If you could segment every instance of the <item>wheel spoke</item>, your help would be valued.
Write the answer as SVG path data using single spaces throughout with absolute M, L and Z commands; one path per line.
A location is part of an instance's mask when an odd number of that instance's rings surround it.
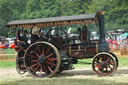
M 39 77 L 41 77 L 42 71 L 42 67 L 40 70 Z
M 54 53 L 49 54 L 48 56 L 44 57 L 47 58 L 51 57 Z
M 29 67 L 29 69 L 35 67 L 38 63 L 34 64 L 33 65 Z
M 45 66 L 43 66 L 44 71 L 47 75 L 48 74 L 47 70 Z
M 29 56 L 35 58 L 39 58 L 36 56 L 28 54 L 27 56 Z
M 40 54 L 41 54 L 41 52 L 39 46 L 40 45 L 36 46 Z
M 59 60 L 56 58 L 50 58 L 46 60 L 52 61 L 55 60 Z
M 36 54 L 37 59 L 39 57 L 40 57 L 35 51 L 31 51 L 31 53 L 29 55 L 33 53 Z
M 40 57 L 35 51 L 36 56 L 39 58 Z
M 44 49 L 43 47 L 42 53 L 44 56 Z
M 51 68 L 48 66 L 49 71 L 52 73 L 53 72 Z
M 104 68 L 102 68 L 102 76 L 104 76 Z
M 35 67 L 35 72 L 37 72 L 37 70 L 38 70 L 40 65 L 38 64 L 36 68 Z
M 46 53 L 46 55 L 47 55 L 50 49 L 50 47 L 49 47 Z
M 104 62 L 106 58 L 104 54 Z
M 38 60 L 32 60 L 33 64 L 35 62 L 38 62 Z
M 110 57 L 104 62 L 108 63 L 110 59 Z
M 53 65 L 51 66 L 56 66 L 56 64 L 49 62 L 45 62 L 48 64 Z

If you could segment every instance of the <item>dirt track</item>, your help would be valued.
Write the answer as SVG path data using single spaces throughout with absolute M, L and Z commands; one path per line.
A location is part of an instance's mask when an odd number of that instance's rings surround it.
M 77 79 L 83 78 L 88 79 L 101 80 L 105 80 L 114 82 L 119 83 L 117 82 L 128 83 L 128 68 L 120 68 L 111 76 L 103 77 L 99 77 L 93 72 L 91 68 L 76 68 L 75 70 L 67 71 L 65 71 L 61 73 L 54 76 L 53 78 L 79 78 Z M 31 79 L 35 78 L 30 75 L 31 74 L 25 73 L 24 75 L 20 75 L 16 72 L 15 68 L 0 68 L 0 82 L 6 82 L 20 80 Z

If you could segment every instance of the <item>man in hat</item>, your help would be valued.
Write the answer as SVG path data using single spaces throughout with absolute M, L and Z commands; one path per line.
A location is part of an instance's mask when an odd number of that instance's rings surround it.
M 40 28 L 39 28 L 35 26 L 35 27 L 32 28 L 31 33 L 31 43 L 33 43 L 37 41 L 39 39 L 40 35 Z

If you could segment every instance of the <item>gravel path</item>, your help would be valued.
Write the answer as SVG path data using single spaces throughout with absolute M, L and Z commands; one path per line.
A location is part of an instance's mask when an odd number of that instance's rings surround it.
M 53 78 L 59 78 L 57 77 L 62 78 L 78 78 L 78 79 L 82 78 L 89 79 L 100 80 L 104 80 L 116 82 L 118 83 L 119 82 L 128 83 L 128 68 L 124 67 L 126 68 L 119 68 L 112 76 L 102 77 L 97 76 L 92 70 L 92 69 L 88 67 L 89 68 L 77 68 L 73 70 L 69 71 L 65 71 L 61 73 L 54 76 Z M 7 81 L 5 82 L 20 80 L 31 79 L 35 78 L 28 73 L 23 74 L 25 75 L 20 75 L 17 73 L 15 68 L 0 68 L 0 82 L 4 82 Z

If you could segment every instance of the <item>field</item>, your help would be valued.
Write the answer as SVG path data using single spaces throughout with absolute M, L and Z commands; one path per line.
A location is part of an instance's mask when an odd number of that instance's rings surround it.
M 95 74 L 92 70 L 91 66 L 90 62 L 91 64 L 92 59 L 82 60 L 80 60 L 78 64 L 75 65 L 75 67 L 76 69 L 68 71 L 65 71 L 59 74 L 56 74 L 54 77 L 50 78 L 36 78 L 32 76 L 28 73 L 23 74 L 25 75 L 20 75 L 16 72 L 15 67 L 15 60 L 1 60 L 0 63 L 0 85 L 128 85 L 128 59 L 127 55 L 126 57 L 123 56 L 122 58 L 120 55 L 119 60 L 119 67 L 115 73 L 113 75 L 105 77 L 100 77 Z M 14 58 L 15 58 L 15 56 L 11 57 Z

